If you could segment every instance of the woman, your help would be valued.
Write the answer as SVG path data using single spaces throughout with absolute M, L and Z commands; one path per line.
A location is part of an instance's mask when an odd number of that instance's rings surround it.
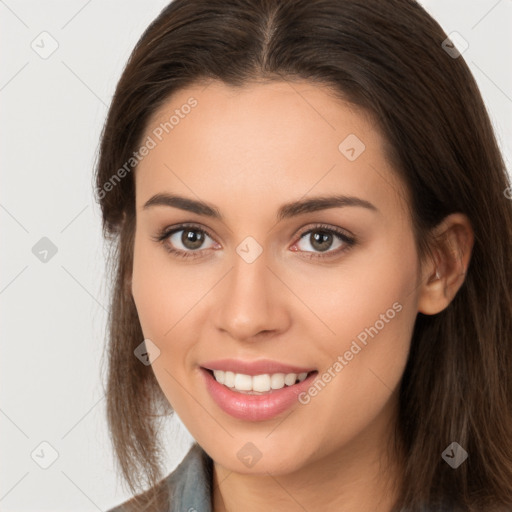
M 106 236 L 112 241 L 114 285 L 110 321 L 108 395 L 108 419 L 120 468 L 133 493 L 149 488 L 114 510 L 198 511 L 281 510 L 375 511 L 510 510 L 512 506 L 512 270 L 512 211 L 507 174 L 483 101 L 466 63 L 441 28 L 416 2 L 365 0 L 175 0 L 150 25 L 135 48 L 119 81 L 102 136 L 96 183 Z M 175 410 L 196 441 L 178 469 L 163 479 L 161 460 L 161 420 Z

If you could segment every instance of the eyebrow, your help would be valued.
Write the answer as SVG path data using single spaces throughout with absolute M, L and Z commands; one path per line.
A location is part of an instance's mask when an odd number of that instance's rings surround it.
M 277 221 L 281 221 L 285 219 L 304 214 L 332 208 L 351 207 L 361 207 L 375 212 L 379 211 L 377 207 L 368 201 L 354 196 L 336 195 L 332 196 L 322 196 L 299 200 L 284 204 L 279 209 L 277 215 Z M 143 209 L 147 209 L 154 206 L 166 206 L 180 209 L 216 219 L 220 220 L 224 218 L 217 208 L 205 202 L 176 195 L 160 193 L 153 196 L 144 204 Z

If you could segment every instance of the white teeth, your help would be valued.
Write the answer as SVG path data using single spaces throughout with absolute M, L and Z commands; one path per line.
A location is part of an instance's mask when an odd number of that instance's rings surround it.
M 213 370 L 214 375 L 216 380 L 220 383 L 223 384 L 225 383 L 225 372 L 221 370 Z
M 285 384 L 285 374 L 281 373 L 276 373 L 278 374 L 273 374 L 270 378 L 271 389 L 277 390 L 283 388 Z
M 267 374 L 252 376 L 252 390 L 260 392 L 268 392 L 271 388 L 271 380 L 270 375 Z
M 237 374 L 239 373 L 235 374 L 235 381 L 234 385 L 235 389 L 243 391 L 248 391 L 252 390 L 252 377 L 248 375 L 242 374 Z
M 224 385 L 226 385 L 228 387 L 234 387 L 235 383 L 235 375 L 233 372 L 227 371 L 226 371 L 224 375 Z
M 293 373 L 289 374 L 287 374 L 284 379 L 284 383 L 288 386 L 290 386 L 292 385 L 296 382 L 297 378 L 297 374 Z
M 305 380 L 309 373 L 305 372 L 299 374 L 293 373 L 287 374 L 281 373 L 271 374 L 263 374 L 252 376 L 244 374 L 235 373 L 230 371 L 214 370 L 213 373 L 217 382 L 235 390 L 245 392 L 249 392 L 253 391 L 262 393 L 283 388 L 285 386 L 291 386 L 295 384 L 297 380 L 301 382 Z

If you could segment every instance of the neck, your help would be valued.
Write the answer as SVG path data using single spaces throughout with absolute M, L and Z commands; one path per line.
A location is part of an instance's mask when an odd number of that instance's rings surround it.
M 391 512 L 397 500 L 401 485 L 401 473 L 398 461 L 390 449 L 389 441 L 393 433 L 394 425 L 387 417 L 382 419 L 381 425 L 373 425 L 350 442 L 348 446 L 344 446 L 306 464 L 292 473 L 275 475 L 268 473 L 264 475 L 256 475 L 235 473 L 214 462 L 213 476 L 213 512 L 221 512 L 275 510 L 282 512 L 301 512 L 313 510 L 321 510 L 325 512 Z M 375 428 L 382 435 L 376 436 Z

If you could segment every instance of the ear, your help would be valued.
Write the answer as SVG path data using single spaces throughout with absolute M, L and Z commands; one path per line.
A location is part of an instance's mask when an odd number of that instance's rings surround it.
M 433 247 L 431 247 L 432 258 L 422 266 L 422 283 L 419 290 L 418 303 L 418 311 L 427 315 L 433 315 L 445 309 L 453 299 L 464 281 L 469 264 L 474 243 L 474 233 L 470 222 L 467 216 L 461 213 L 454 213 L 444 218 L 442 222 L 433 229 Z

